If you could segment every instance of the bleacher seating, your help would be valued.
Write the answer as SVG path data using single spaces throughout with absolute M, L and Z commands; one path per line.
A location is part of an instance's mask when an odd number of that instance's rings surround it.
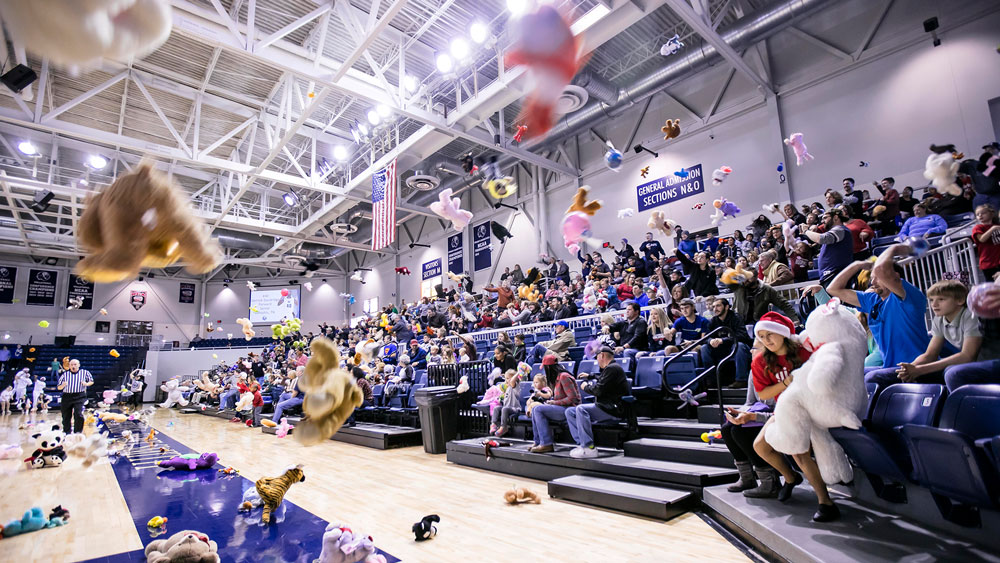
M 146 347 L 123 347 L 79 345 L 68 347 L 50 345 L 36 346 L 35 361 L 30 365 L 32 375 L 46 378 L 46 394 L 54 397 L 50 406 L 58 405 L 61 392 L 56 389 L 56 379 L 49 370 L 53 359 L 61 360 L 67 356 L 80 361 L 82 369 L 90 371 L 94 378 L 94 384 L 88 391 L 89 397 L 98 398 L 108 389 L 119 389 L 124 377 L 145 359 Z M 110 355 L 111 349 L 116 349 L 119 354 L 117 358 Z
M 233 338 L 212 338 L 193 341 L 189 344 L 190 348 L 260 348 L 266 346 L 274 340 L 269 337 L 255 337 L 248 341 L 242 337 L 237 338 L 235 334 Z

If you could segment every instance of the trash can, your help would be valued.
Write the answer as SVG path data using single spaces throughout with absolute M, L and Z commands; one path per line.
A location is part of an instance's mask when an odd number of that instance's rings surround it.
M 422 433 L 422 438 L 425 452 L 433 454 L 441 454 L 446 453 L 446 444 L 457 436 L 458 414 L 458 403 L 459 395 L 455 386 L 422 387 L 415 392 L 414 399 L 417 404 Z

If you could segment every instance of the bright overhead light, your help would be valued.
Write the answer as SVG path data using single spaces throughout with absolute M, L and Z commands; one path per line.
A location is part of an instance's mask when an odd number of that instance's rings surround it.
M 454 63 L 451 57 L 446 53 L 439 53 L 436 58 L 436 67 L 439 72 L 446 74 L 452 71 Z
M 31 156 L 38 154 L 37 148 L 29 141 L 21 141 L 18 145 L 19 151 L 26 155 Z
M 367 113 L 367 118 L 370 123 L 374 126 L 379 124 L 381 120 L 379 113 L 374 109 L 370 109 Z
M 333 150 L 333 155 L 336 160 L 341 161 L 345 161 L 348 157 L 348 153 L 347 148 L 341 145 L 336 145 Z
M 507 0 L 506 4 L 507 8 L 513 16 L 517 16 L 521 14 L 526 10 L 527 6 L 527 0 Z
M 489 38 L 489 28 L 484 23 L 477 21 L 470 26 L 470 36 L 473 41 L 478 44 L 484 43 Z
M 87 159 L 86 164 L 91 168 L 96 170 L 100 170 L 106 167 L 108 163 L 107 159 L 100 155 L 90 155 Z
M 417 89 L 419 85 L 418 81 L 415 76 L 410 75 L 406 75 L 403 80 L 403 84 L 406 91 L 410 93 L 414 93 Z
M 381 118 L 385 119 L 391 116 L 392 112 L 391 108 L 384 104 L 379 104 L 376 108 L 377 113 Z
M 452 40 L 450 44 L 450 54 L 456 59 L 461 61 L 469 57 L 470 52 L 469 43 L 463 38 L 459 37 Z
M 362 137 L 368 137 L 369 133 L 369 129 L 364 123 L 356 122 L 356 126 L 359 133 Z
M 297 195 L 293 192 L 288 192 L 284 194 L 283 193 L 282 198 L 287 206 L 296 206 L 299 200 Z

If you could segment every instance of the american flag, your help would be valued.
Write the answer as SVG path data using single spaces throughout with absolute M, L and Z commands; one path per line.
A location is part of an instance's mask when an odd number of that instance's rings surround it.
M 372 207 L 373 211 L 372 250 L 378 250 L 392 244 L 395 239 L 395 208 L 396 186 L 396 161 L 395 159 L 383 169 L 374 174 L 372 180 Z

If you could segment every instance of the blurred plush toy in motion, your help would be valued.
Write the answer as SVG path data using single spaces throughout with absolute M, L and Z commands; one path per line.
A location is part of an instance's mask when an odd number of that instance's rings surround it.
M 682 132 L 679 123 L 679 119 L 667 119 L 664 126 L 661 127 L 661 131 L 664 135 L 664 140 L 667 141 L 678 136 Z
M 514 182 L 513 177 L 503 175 L 499 166 L 497 156 L 493 155 L 481 163 L 479 168 L 484 180 L 484 186 L 493 198 L 502 199 L 513 195 L 517 190 L 517 186 Z
M 74 310 L 78 309 L 82 307 L 85 299 L 81 296 L 77 296 L 75 297 L 69 297 L 68 302 L 67 310 Z
M 168 39 L 172 25 L 170 1 L 164 0 L 139 0 L 127 1 L 105 0 L 6 0 L 0 4 L 4 26 L 17 42 L 39 58 L 46 58 L 52 63 L 69 67 L 75 71 L 80 66 L 97 66 L 103 58 L 123 60 L 142 57 L 155 50 Z
M 703 208 L 706 204 L 704 202 L 700 202 L 693 205 L 692 205 L 691 209 L 694 210 L 699 210 Z
M 956 158 L 957 152 L 954 145 L 930 145 L 931 154 L 927 158 L 925 165 L 924 177 L 931 182 L 933 186 L 942 192 L 959 197 L 964 191 L 960 188 L 955 181 L 960 164 Z
M 649 172 L 649 166 L 648 166 L 641 168 L 640 173 L 640 174 L 642 178 L 646 178 Z
M 721 198 L 714 201 L 712 205 L 716 208 L 716 212 L 712 216 L 712 221 L 713 225 L 717 226 L 727 217 L 734 217 L 741 212 L 741 209 L 735 204 L 729 201 L 725 198 Z
M 521 143 L 524 135 L 527 130 L 527 125 L 518 125 L 515 133 L 513 137 L 513 141 L 519 144 Z
M 606 143 L 608 149 L 605 153 L 604 158 L 606 167 L 611 170 L 617 172 L 623 163 L 623 154 L 614 147 L 614 146 L 609 139 Z
M 647 225 L 648 228 L 659 231 L 669 237 L 674 236 L 674 229 L 677 225 L 673 220 L 666 218 L 665 214 L 661 211 L 653 211 L 650 216 Z
M 598 200 L 587 201 L 589 187 L 581 186 L 574 195 L 573 202 L 564 216 L 561 227 L 564 239 L 564 245 L 573 255 L 579 251 L 579 244 L 592 236 L 590 219 L 602 206 L 602 202 Z M 601 244 L 598 240 L 595 245 Z
M 659 52 L 662 56 L 666 56 L 674 54 L 681 48 L 686 45 L 680 40 L 679 34 L 675 34 L 674 36 L 667 40 L 667 42 L 662 45 Z
M 256 288 L 256 284 L 255 286 L 254 282 L 248 280 L 246 283 L 247 287 L 251 292 L 255 290 Z
M 305 395 L 302 406 L 305 417 L 299 424 L 295 433 L 296 440 L 305 445 L 314 445 L 330 438 L 363 401 L 363 394 L 350 373 L 340 368 L 340 358 L 336 344 L 327 338 L 318 337 L 313 339 L 310 346 L 311 356 L 306 365 L 304 374 L 298 379 L 298 385 Z
M 682 169 L 675 172 L 674 173 L 675 176 L 679 178 L 687 178 L 690 174 L 688 170 L 686 169 Z
M 712 177 L 713 185 L 717 186 L 722 184 L 725 179 L 732 173 L 732 168 L 726 166 L 722 166 L 714 171 L 713 172 Z
M 623 208 L 618 210 L 617 215 L 619 219 L 630 217 L 634 216 L 635 210 L 631 208 Z
M 246 340 L 248 341 L 252 340 L 255 336 L 255 332 L 253 328 L 253 323 L 247 318 L 239 318 L 235 320 L 242 327 L 242 331 Z
M 411 275 L 411 271 L 406 267 L 396 267 L 395 270 L 396 274 L 405 275 Z
M 499 223 L 495 221 L 491 221 L 491 230 L 493 235 L 498 238 L 501 244 L 502 244 L 508 239 L 513 237 L 509 230 Z
M 461 231 L 466 227 L 473 217 L 472 212 L 461 209 L 461 202 L 459 198 L 452 198 L 452 190 L 448 188 L 443 190 L 439 194 L 438 201 L 432 202 L 429 206 L 432 212 L 445 219 L 451 221 L 453 228 L 457 231 Z
M 219 264 L 220 252 L 217 243 L 210 239 L 205 228 L 192 217 L 186 197 L 163 175 L 155 170 L 151 162 L 144 161 L 131 173 L 121 176 L 112 184 L 101 192 L 90 196 L 78 224 L 77 237 L 78 243 L 88 254 L 73 268 L 76 273 L 91 281 L 109 283 L 136 276 L 141 268 L 163 268 L 183 258 L 188 272 L 200 274 L 207 272 Z
M 510 67 L 525 65 L 533 87 L 524 102 L 522 111 L 517 121 L 525 125 L 528 138 L 545 135 L 554 125 L 557 102 L 565 88 L 573 78 L 583 63 L 580 56 L 580 42 L 573 34 L 568 22 L 552 5 L 542 4 L 535 10 L 508 21 L 512 39 L 511 48 L 505 56 L 505 64 Z
M 784 144 L 791 147 L 797 159 L 797 165 L 801 166 L 804 162 L 809 161 L 815 158 L 809 153 L 805 144 L 802 133 L 793 133 L 790 137 L 784 140 Z M 779 173 L 780 171 L 780 164 L 779 166 Z

